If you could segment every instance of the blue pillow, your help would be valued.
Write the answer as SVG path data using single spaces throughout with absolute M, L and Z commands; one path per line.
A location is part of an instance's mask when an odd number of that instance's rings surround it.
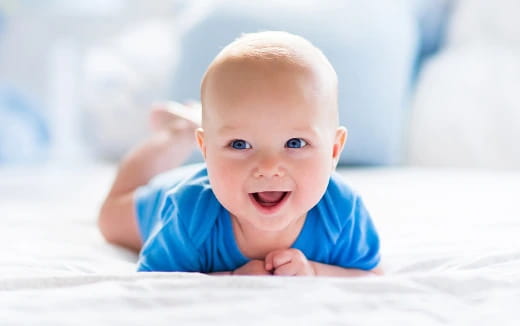
M 219 51 L 242 33 L 266 30 L 284 30 L 305 37 L 323 51 L 337 71 L 339 80 L 339 98 L 340 122 L 350 130 L 346 146 L 339 164 L 358 165 L 387 165 L 400 163 L 403 156 L 404 137 L 408 111 L 408 103 L 417 55 L 419 51 L 419 38 L 415 10 L 410 1 L 381 1 L 351 0 L 347 1 L 321 1 L 310 8 L 304 5 L 270 4 L 243 1 L 219 3 L 205 16 L 183 32 L 180 36 L 180 58 L 174 75 L 171 96 L 174 100 L 182 101 L 199 98 L 200 81 L 206 68 Z
M 32 104 L 29 100 L 12 89 L 8 87 L 0 86 L 0 165 L 8 164 L 31 163 L 41 162 L 47 159 L 50 140 L 50 134 L 46 122 L 40 113 L 41 111 Z

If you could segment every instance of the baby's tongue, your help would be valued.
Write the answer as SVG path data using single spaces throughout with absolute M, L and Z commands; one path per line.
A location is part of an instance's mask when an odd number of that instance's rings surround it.
M 274 203 L 280 201 L 284 195 L 284 192 L 278 191 L 268 191 L 264 192 L 258 192 L 258 197 L 261 202 L 268 203 Z

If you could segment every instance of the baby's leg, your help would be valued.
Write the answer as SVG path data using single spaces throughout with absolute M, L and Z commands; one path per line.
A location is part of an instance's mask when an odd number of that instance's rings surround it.
M 107 241 L 136 250 L 140 249 L 142 244 L 139 234 L 135 216 L 134 199 L 134 191 L 140 186 L 145 184 L 157 174 L 174 168 L 182 164 L 194 149 L 195 143 L 194 131 L 200 125 L 195 118 L 188 120 L 187 115 L 200 116 L 189 111 L 201 109 L 195 105 L 185 106 L 178 104 L 173 111 L 166 106 L 156 105 L 152 110 L 150 116 L 150 123 L 153 131 L 152 135 L 134 148 L 125 156 L 121 162 L 114 182 L 100 210 L 98 224 L 101 232 Z

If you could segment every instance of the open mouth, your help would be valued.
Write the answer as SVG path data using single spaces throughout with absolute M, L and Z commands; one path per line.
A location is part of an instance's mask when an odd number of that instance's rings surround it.
M 252 200 L 255 204 L 255 206 L 259 207 L 262 211 L 267 212 L 273 212 L 284 203 L 289 196 L 291 192 L 283 191 L 266 191 L 262 192 L 257 192 L 249 194 Z

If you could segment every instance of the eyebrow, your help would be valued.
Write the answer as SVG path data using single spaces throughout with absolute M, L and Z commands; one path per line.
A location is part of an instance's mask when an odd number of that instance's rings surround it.
M 319 134 L 319 131 L 314 127 L 309 126 L 305 127 L 298 127 L 290 129 L 293 132 L 298 133 L 311 134 L 314 136 Z M 220 133 L 225 133 L 232 132 L 241 128 L 239 127 L 228 125 L 226 125 L 221 127 L 217 130 L 219 134 Z
M 226 125 L 221 127 L 217 130 L 220 134 L 220 132 L 229 132 L 239 129 L 239 127 L 229 126 L 230 125 Z

